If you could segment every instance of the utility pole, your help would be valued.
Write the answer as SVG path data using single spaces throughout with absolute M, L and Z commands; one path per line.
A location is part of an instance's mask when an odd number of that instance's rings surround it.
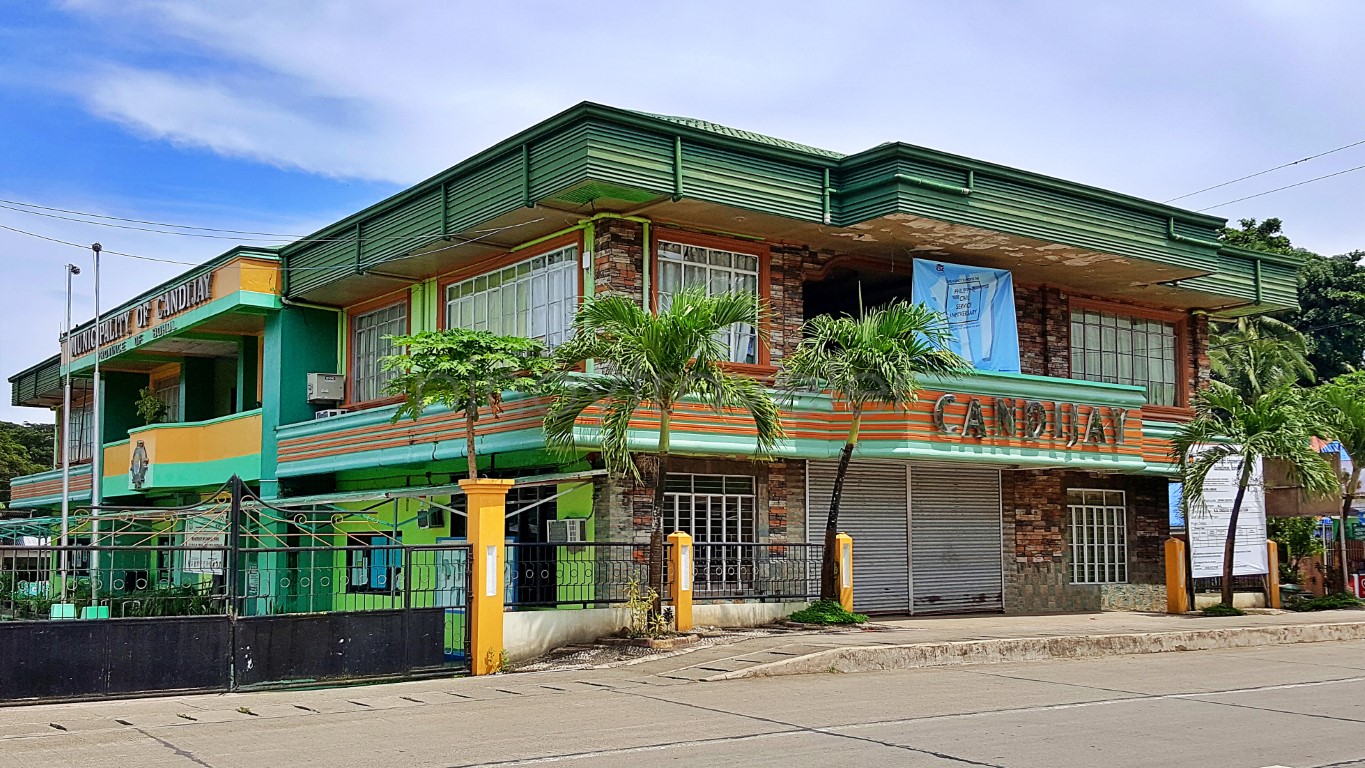
M 62 433 L 62 489 L 60 535 L 60 548 L 61 595 L 62 603 L 66 602 L 68 590 L 69 536 L 70 477 L 70 456 L 71 436 L 70 432 L 71 394 L 71 369 L 74 358 L 72 354 L 72 326 L 71 322 L 72 282 L 73 277 L 80 274 L 80 268 L 72 264 L 66 264 L 66 319 L 63 346 L 63 369 L 64 375 Z

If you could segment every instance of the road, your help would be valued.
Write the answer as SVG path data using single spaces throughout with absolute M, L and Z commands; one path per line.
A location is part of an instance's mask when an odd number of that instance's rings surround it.
M 528 674 L 311 691 L 265 692 L 0 709 L 0 767 L 80 766 L 89 768 L 299 766 L 383 767 L 560 765 L 635 766 L 642 764 L 804 766 L 1044 767 L 1193 766 L 1200 768 L 1342 768 L 1365 765 L 1365 641 L 856 674 L 831 674 L 709 683 L 645 674 L 637 668 Z

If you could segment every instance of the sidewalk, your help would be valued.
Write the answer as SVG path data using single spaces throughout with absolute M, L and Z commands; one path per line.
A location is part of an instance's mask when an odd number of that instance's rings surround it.
M 707 681 L 817 672 L 849 672 L 979 663 L 1000 663 L 1063 657 L 1071 658 L 1365 639 L 1365 611 L 1328 611 L 1312 613 L 1283 612 L 1230 617 L 1119 612 L 1033 616 L 984 616 L 884 619 L 863 630 L 758 638 L 724 646 L 731 654 L 720 658 L 706 658 L 659 675 Z M 674 660 L 656 662 L 660 666 Z

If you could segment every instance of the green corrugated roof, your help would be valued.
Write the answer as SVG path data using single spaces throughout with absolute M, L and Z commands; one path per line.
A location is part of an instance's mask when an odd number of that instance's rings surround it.
M 840 159 L 846 156 L 842 153 L 815 147 L 769 136 L 726 126 L 699 119 L 642 112 L 637 112 L 637 114 L 686 126 L 703 131 L 810 154 L 831 159 Z

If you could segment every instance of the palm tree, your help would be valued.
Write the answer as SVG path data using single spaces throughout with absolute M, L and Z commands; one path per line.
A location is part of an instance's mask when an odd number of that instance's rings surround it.
M 603 460 L 609 470 L 642 480 L 631 454 L 639 452 L 652 453 L 657 460 L 653 480 L 653 521 L 649 556 L 650 584 L 657 592 L 654 610 L 658 614 L 662 592 L 663 514 L 671 444 L 671 423 L 676 406 L 685 399 L 696 399 L 722 412 L 728 409 L 745 411 L 756 427 L 755 454 L 768 456 L 783 434 L 778 408 L 771 395 L 757 379 L 726 370 L 730 355 L 722 336 L 736 324 L 760 328 L 762 309 L 752 294 L 735 293 L 710 296 L 692 289 L 675 295 L 665 309 L 653 314 L 625 296 L 605 296 L 586 299 L 574 318 L 574 338 L 557 348 L 555 357 L 566 371 L 592 360 L 593 373 L 564 373 L 556 383 L 557 392 L 544 421 L 547 443 L 561 449 L 576 450 L 585 432 L 600 443 Z M 642 411 L 658 418 L 659 426 L 656 442 L 650 447 L 631 433 L 631 422 Z M 581 430 L 576 425 L 586 410 L 600 405 L 602 412 L 600 432 Z
M 1359 382 L 1360 374 L 1345 374 L 1308 391 L 1308 400 L 1319 436 L 1339 442 L 1343 453 L 1352 458 L 1352 470 L 1339 476 L 1341 501 L 1341 526 L 1344 533 L 1353 506 L 1365 461 L 1365 387 Z M 1336 547 L 1341 591 L 1347 590 L 1348 577 L 1343 533 L 1332 546 Z
M 1245 399 L 1251 400 L 1280 386 L 1297 384 L 1300 380 L 1311 382 L 1314 378 L 1314 371 L 1308 360 L 1308 341 L 1300 332 L 1284 321 L 1262 315 L 1218 324 L 1209 345 L 1210 370 L 1214 378 L 1231 386 L 1242 394 Z
M 404 400 L 392 418 L 395 422 L 407 415 L 416 421 L 428 405 L 440 403 L 456 414 L 464 413 L 468 476 L 472 480 L 478 477 L 475 447 L 475 428 L 482 406 L 499 412 L 504 392 L 533 392 L 553 365 L 541 342 L 523 337 L 498 335 L 488 331 L 455 328 L 392 337 L 393 344 L 405 351 L 383 358 L 384 370 L 395 371 L 395 377 L 385 384 L 386 394 L 403 396 Z
M 1238 519 L 1256 464 L 1265 459 L 1278 460 L 1286 466 L 1291 482 L 1296 481 L 1306 497 L 1327 495 L 1337 489 L 1337 480 L 1330 466 L 1311 445 L 1311 422 L 1300 391 L 1285 385 L 1266 391 L 1254 399 L 1245 399 L 1239 391 L 1221 382 L 1214 382 L 1195 397 L 1195 418 L 1181 426 L 1172 440 L 1172 457 L 1180 464 L 1186 508 L 1192 516 L 1204 509 L 1204 487 L 1206 479 L 1215 466 L 1226 460 L 1236 461 L 1238 481 L 1230 514 L 1224 552 L 1221 602 L 1232 607 L 1232 580 Z
M 835 547 L 842 490 L 852 455 L 858 443 L 862 417 L 869 404 L 884 404 L 903 409 L 918 400 L 918 373 L 946 375 L 967 371 L 970 364 L 946 348 L 951 333 L 945 316 L 927 306 L 900 301 L 881 308 L 872 309 L 859 317 L 819 315 L 806 322 L 802 341 L 795 352 L 784 361 L 783 384 L 791 390 L 828 390 L 848 404 L 851 416 L 831 496 L 824 537 L 824 554 L 821 571 L 821 599 L 834 600 L 838 593 L 838 559 Z

